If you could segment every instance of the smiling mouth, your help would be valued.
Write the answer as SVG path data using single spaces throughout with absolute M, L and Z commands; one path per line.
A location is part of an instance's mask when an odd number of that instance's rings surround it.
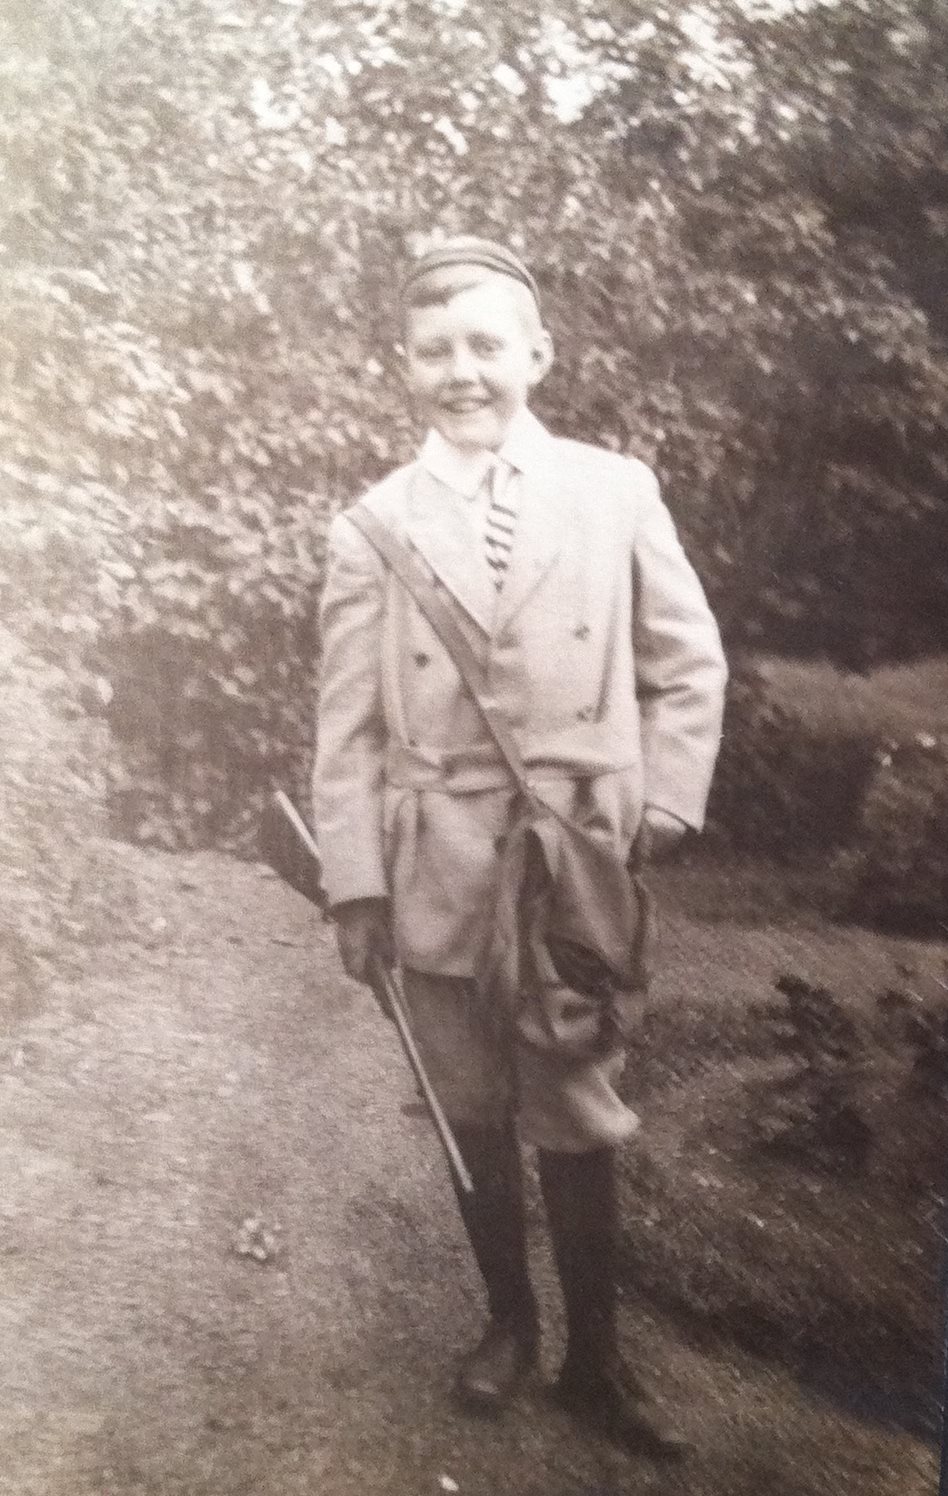
M 465 399 L 461 400 L 447 401 L 442 402 L 442 408 L 451 414 L 458 415 L 473 414 L 488 408 L 490 401 L 486 399 Z

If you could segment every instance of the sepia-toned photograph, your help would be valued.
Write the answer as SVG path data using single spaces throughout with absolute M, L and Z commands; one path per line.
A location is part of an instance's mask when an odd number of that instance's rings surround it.
M 948 1315 L 948 7 L 924 0 L 0 0 L 0 1328 L 0 1496 L 933 1496 L 948 1489 L 942 1446 Z

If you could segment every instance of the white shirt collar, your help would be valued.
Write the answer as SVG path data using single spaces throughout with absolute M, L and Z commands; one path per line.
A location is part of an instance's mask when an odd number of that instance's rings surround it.
M 495 459 L 495 454 L 485 449 L 473 452 L 455 447 L 435 430 L 430 430 L 419 452 L 418 462 L 435 478 L 466 498 L 472 498 L 476 495 Z M 550 437 L 540 421 L 524 406 L 514 417 L 497 455 L 517 471 L 525 472 L 536 462 L 542 446 Z

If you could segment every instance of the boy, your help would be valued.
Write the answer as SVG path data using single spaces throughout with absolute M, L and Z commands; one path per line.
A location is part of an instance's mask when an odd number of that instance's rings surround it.
M 518 1139 L 538 1147 L 538 1169 L 566 1311 L 568 1351 L 555 1390 L 561 1405 L 620 1444 L 674 1457 L 686 1447 L 617 1353 L 617 1146 L 638 1124 L 615 1090 L 624 1057 L 617 1041 L 586 1062 L 569 1063 L 507 1036 L 475 976 L 482 970 L 500 858 L 519 803 L 512 777 L 438 636 L 353 523 L 343 513 L 332 523 L 322 615 L 322 661 L 314 799 L 318 842 L 343 965 L 352 978 L 367 983 L 374 957 L 400 962 L 416 1040 L 475 1183 L 474 1197 L 458 1195 L 462 1216 L 486 1289 L 490 1317 L 483 1337 L 461 1363 L 454 1388 L 465 1406 L 490 1413 L 500 1409 L 537 1358 L 538 1318 L 527 1266 Z M 553 352 L 530 271 L 503 245 L 467 237 L 450 240 L 412 264 L 404 291 L 404 375 L 417 412 L 430 429 L 417 459 L 372 488 L 361 502 L 416 553 L 458 619 L 485 672 L 491 701 L 512 730 L 539 798 L 590 827 L 626 860 L 643 827 L 653 858 L 668 855 L 689 826 L 699 830 L 719 738 L 725 670 L 717 630 L 650 471 L 635 460 L 550 435 L 528 410 L 529 396 L 551 365 Z

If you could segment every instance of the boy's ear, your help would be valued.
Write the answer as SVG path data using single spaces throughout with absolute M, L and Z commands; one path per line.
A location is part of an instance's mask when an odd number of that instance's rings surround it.
M 532 366 L 530 384 L 534 388 L 545 376 L 549 371 L 554 360 L 554 350 L 552 338 L 547 329 L 540 329 L 534 341 L 531 351 L 531 358 Z

